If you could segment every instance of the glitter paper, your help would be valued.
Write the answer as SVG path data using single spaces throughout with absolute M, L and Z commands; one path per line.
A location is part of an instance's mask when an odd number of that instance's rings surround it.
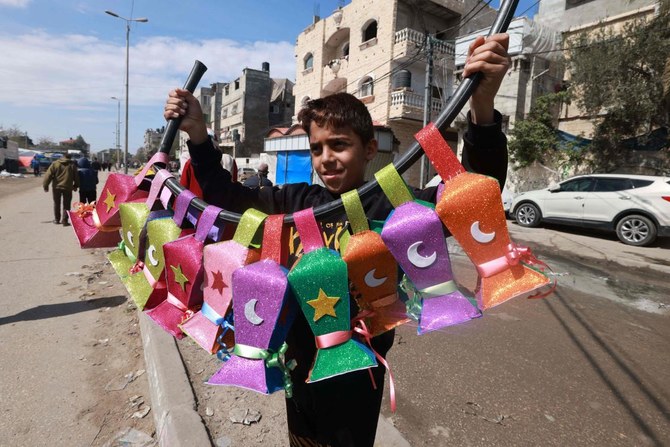
M 314 334 L 320 336 L 339 331 L 349 331 L 351 327 L 350 319 L 347 268 L 346 264 L 335 251 L 323 247 L 304 254 L 298 263 L 289 273 L 289 282 L 301 308 Z M 376 362 L 374 355 L 368 348 L 353 339 L 350 339 L 344 343 L 327 348 L 318 349 L 313 365 L 309 373 L 308 382 L 321 380 L 348 372 L 375 366 Z M 327 315 L 314 322 L 315 310 L 308 302 L 319 296 L 320 289 L 329 296 L 341 298 L 333 305 L 337 317 Z
M 373 337 L 409 321 L 406 315 L 404 303 L 399 300 L 397 292 L 397 279 L 398 265 L 379 234 L 370 230 L 357 233 L 350 237 L 343 258 L 347 265 L 352 294 L 360 309 L 367 315 L 365 321 L 370 332 Z
M 481 175 L 469 173 L 463 173 L 445 183 L 445 189 L 436 209 L 441 219 L 475 265 L 478 266 L 507 255 L 511 242 L 508 231 L 498 183 L 495 179 Z M 503 271 L 489 277 L 481 277 L 476 296 L 484 310 L 504 302 L 516 296 L 528 293 L 551 282 L 547 276 L 520 263 L 510 262 Z M 480 233 L 493 236 L 488 242 L 482 243 L 476 239 L 481 239 Z
M 435 296 L 421 291 L 454 280 L 442 224 L 438 216 L 433 209 L 415 202 L 408 202 L 397 207 L 387 221 L 382 231 L 382 239 L 423 299 L 417 332 L 420 334 L 454 324 L 460 323 L 481 316 L 481 312 L 459 291 L 453 291 Z
M 236 348 L 234 353 L 210 379 L 208 384 L 237 386 L 266 394 L 291 386 L 284 382 L 289 379 L 287 366 L 282 356 L 276 355 L 277 364 L 284 368 L 270 367 L 265 360 L 274 353 L 279 351 L 294 316 L 287 302 L 288 285 L 286 275 L 288 271 L 272 260 L 266 259 L 236 270 L 232 278 L 234 300 L 233 307 L 235 326 L 235 338 Z M 265 357 L 260 359 L 245 355 L 250 349 Z M 238 350 L 238 346 L 245 346 L 247 350 Z M 282 315 L 282 310 L 289 312 Z

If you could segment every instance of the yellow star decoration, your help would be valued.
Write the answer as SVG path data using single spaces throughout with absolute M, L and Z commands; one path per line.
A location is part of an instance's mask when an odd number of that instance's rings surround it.
M 116 194 L 112 194 L 107 188 L 107 196 L 103 203 L 105 203 L 107 207 L 107 212 L 108 212 L 113 208 L 115 207 L 115 198 Z
M 175 266 L 171 265 L 170 266 L 174 273 L 175 277 L 175 281 L 180 284 L 181 290 L 185 292 L 185 284 L 189 282 L 188 278 L 183 274 L 182 270 L 180 265 Z
M 331 297 L 327 296 L 325 292 L 320 288 L 318 298 L 313 300 L 307 301 L 307 303 L 315 309 L 315 313 L 313 321 L 317 321 L 325 315 L 329 315 L 333 317 L 337 317 L 336 312 L 334 307 L 340 298 L 338 297 Z

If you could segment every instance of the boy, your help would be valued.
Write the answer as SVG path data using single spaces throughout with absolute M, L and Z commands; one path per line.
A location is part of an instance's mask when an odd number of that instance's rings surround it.
M 331 202 L 343 193 L 363 186 L 366 163 L 373 159 L 377 151 L 370 114 L 364 104 L 351 95 L 343 93 L 310 101 L 297 116 L 309 137 L 312 165 L 325 186 L 301 184 L 292 184 L 271 188 L 249 189 L 231 182 L 230 175 L 220 167 L 220 153 L 210 144 L 199 103 L 189 92 L 179 89 L 171 92 L 166 103 L 164 115 L 167 120 L 183 115 L 180 128 L 190 135 L 189 147 L 193 167 L 206 202 L 240 214 L 252 206 L 268 214 L 289 213 Z M 299 313 L 287 336 L 289 351 L 286 357 L 296 359 L 299 366 L 291 373 L 294 387 L 293 397 L 286 402 L 290 446 L 373 446 L 382 397 L 385 370 L 382 365 L 371 369 L 377 385 L 376 391 L 372 387 L 368 371 L 357 371 L 307 385 L 305 380 L 316 350 L 313 335 L 303 314 Z M 466 134 L 463 164 L 467 169 L 495 177 L 504 186 L 507 167 L 506 139 L 501 130 L 501 116 L 493 109 L 494 99 L 509 64 L 507 34 L 500 34 L 487 38 L 479 37 L 471 44 L 463 75 L 467 77 L 476 71 L 484 74 L 470 101 L 469 128 Z M 393 209 L 385 196 L 381 193 L 362 199 L 368 219 L 384 220 Z M 321 222 L 326 243 L 335 249 L 336 234 L 346 223 L 346 214 Z M 373 338 L 372 346 L 384 357 L 393 343 L 394 330 Z M 418 198 L 435 202 L 436 187 L 414 192 Z M 289 268 L 295 260 L 289 258 Z

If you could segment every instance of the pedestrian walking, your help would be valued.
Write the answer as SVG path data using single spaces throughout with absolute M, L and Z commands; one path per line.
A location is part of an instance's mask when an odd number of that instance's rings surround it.
M 36 177 L 40 176 L 40 163 L 38 157 L 37 159 L 37 154 L 35 154 L 30 163 L 30 165 L 33 170 L 34 176 Z
M 72 160 L 72 154 L 66 153 L 63 157 L 53 162 L 47 170 L 43 184 L 44 192 L 49 192 L 49 186 L 52 185 L 52 189 L 54 210 L 54 224 L 62 224 L 65 226 L 70 226 L 67 211 L 71 208 L 72 192 L 77 190 L 79 186 L 79 176 L 76 165 Z
M 79 178 L 79 201 L 82 203 L 91 203 L 95 201 L 97 196 L 96 186 L 99 182 L 98 175 L 98 171 L 94 170 L 89 159 L 84 156 L 77 161 Z
M 93 159 L 93 161 L 91 164 L 92 169 L 99 171 L 103 168 L 102 167 L 100 163 L 95 156 Z

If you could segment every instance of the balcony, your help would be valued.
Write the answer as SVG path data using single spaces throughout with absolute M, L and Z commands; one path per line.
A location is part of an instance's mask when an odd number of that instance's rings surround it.
M 414 55 L 419 48 L 421 48 L 425 38 L 425 34 L 417 30 L 406 28 L 395 32 L 393 54 L 395 59 L 409 58 Z M 435 56 L 441 58 L 449 58 L 453 63 L 455 52 L 455 48 L 454 44 L 434 38 L 432 41 L 433 45 L 433 51 Z
M 389 113 L 389 119 L 410 119 L 423 121 L 424 95 L 418 94 L 408 90 L 396 90 L 391 93 L 391 105 Z M 436 98 L 432 98 L 431 109 L 431 117 L 434 118 L 438 116 L 446 103 L 441 100 Z

